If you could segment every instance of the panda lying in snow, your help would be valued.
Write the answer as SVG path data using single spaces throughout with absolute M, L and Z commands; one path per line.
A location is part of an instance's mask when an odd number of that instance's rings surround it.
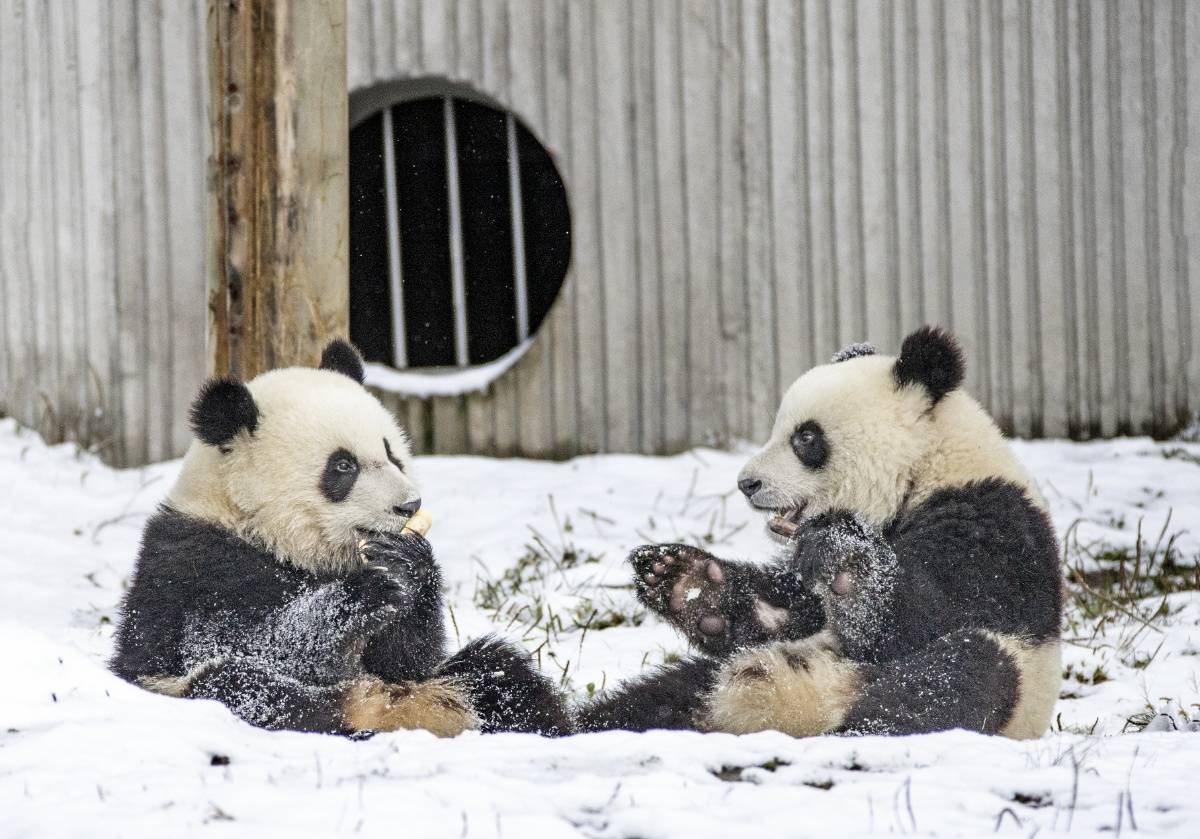
M 958 727 L 1019 738 L 1037 737 L 1047 729 L 1061 680 L 1059 640 L 1061 581 L 1057 544 L 1042 498 L 983 409 L 958 388 L 964 375 L 961 351 L 949 334 L 927 326 L 906 337 L 898 359 L 877 355 L 868 345 L 857 345 L 803 375 L 786 391 L 768 444 L 745 465 L 737 484 L 753 506 L 771 515 L 769 527 L 788 541 L 787 557 L 764 566 L 724 560 L 682 545 L 647 546 L 631 554 L 639 597 L 711 656 L 682 661 L 620 687 L 579 712 L 580 730 L 688 728 L 736 733 L 773 729 L 800 736 L 824 733 L 918 733 Z
M 411 457 L 406 438 L 389 413 L 363 386 L 362 360 L 349 344 L 335 340 L 324 351 L 319 369 L 289 368 L 266 373 L 245 384 L 219 378 L 204 385 L 191 411 L 197 439 L 186 454 L 181 475 L 163 507 L 148 522 L 117 637 L 112 669 L 123 678 L 168 695 L 218 699 L 246 721 L 269 728 L 324 732 L 421 728 L 449 737 L 469 728 L 566 734 L 569 722 L 550 683 L 532 668 L 526 655 L 495 638 L 480 638 L 446 659 L 439 571 L 425 538 L 402 530 L 421 502 L 410 476 Z

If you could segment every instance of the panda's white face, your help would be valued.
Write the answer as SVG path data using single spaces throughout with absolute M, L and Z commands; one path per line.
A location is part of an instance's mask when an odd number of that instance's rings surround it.
M 905 503 L 918 504 L 942 487 L 959 486 L 977 480 L 1002 479 L 1022 487 L 1033 504 L 1045 505 L 1034 483 L 1010 451 L 1000 431 L 985 410 L 960 388 L 965 372 L 962 352 L 954 338 L 940 328 L 925 326 L 905 337 L 898 358 L 876 355 L 868 345 L 855 345 L 840 353 L 832 363 L 814 368 L 799 378 L 785 394 L 770 439 L 739 475 L 739 486 L 755 507 L 770 513 L 771 531 L 786 537 L 794 532 L 800 521 L 834 508 L 851 511 L 878 527 L 892 519 Z
M 399 531 L 420 505 L 420 494 L 412 476 L 412 458 L 407 438 L 386 409 L 352 377 L 328 370 L 290 368 L 263 373 L 244 386 L 253 399 L 254 421 L 218 444 L 197 440 L 186 455 L 182 476 L 168 499 L 180 511 L 218 522 L 297 566 L 316 572 L 336 572 L 357 564 L 357 546 L 364 533 Z
M 850 509 L 876 524 L 883 524 L 895 514 L 903 501 L 913 470 L 926 451 L 932 431 L 929 397 L 919 385 L 899 386 L 893 374 L 894 357 L 867 355 L 812 368 L 793 383 L 784 396 L 769 441 L 742 469 L 738 484 L 755 508 L 771 513 L 770 526 L 778 535 L 788 535 L 799 521 L 833 508 Z

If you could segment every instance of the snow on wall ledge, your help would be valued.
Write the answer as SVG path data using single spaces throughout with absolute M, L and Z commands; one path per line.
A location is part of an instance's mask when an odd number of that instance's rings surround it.
M 366 378 L 365 385 L 406 397 L 428 398 L 433 397 L 456 396 L 482 391 L 512 368 L 528 350 L 532 343 L 531 339 L 520 344 L 494 361 L 465 368 L 439 368 L 425 372 L 410 370 L 402 371 L 376 362 L 365 365 Z

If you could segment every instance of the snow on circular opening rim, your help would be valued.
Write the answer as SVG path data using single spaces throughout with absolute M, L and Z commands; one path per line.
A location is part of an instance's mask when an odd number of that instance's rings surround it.
M 401 371 L 387 365 L 369 362 L 365 366 L 365 385 L 389 392 L 410 397 L 425 398 L 439 396 L 455 396 L 482 391 L 512 368 L 527 351 L 533 342 L 531 337 L 491 362 L 464 368 L 426 368 Z

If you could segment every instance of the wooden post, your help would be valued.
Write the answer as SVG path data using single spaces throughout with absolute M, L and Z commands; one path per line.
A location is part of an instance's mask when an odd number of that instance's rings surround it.
M 207 0 L 210 150 L 209 169 L 208 355 L 210 372 L 248 378 L 273 367 L 315 363 L 324 342 L 333 335 L 345 335 L 348 327 L 348 150 L 345 0 Z

